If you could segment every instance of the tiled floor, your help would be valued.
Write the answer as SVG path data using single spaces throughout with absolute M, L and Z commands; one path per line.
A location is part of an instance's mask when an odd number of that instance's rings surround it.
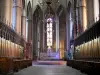
M 84 74 L 83 74 L 79 71 L 65 65 L 59 65 L 57 64 L 57 66 L 54 62 L 55 61 L 51 62 L 52 63 L 54 63 L 56 65 L 49 65 L 51 64 L 47 65 L 49 64 L 44 65 L 40 64 L 36 64 L 30 67 L 24 69 L 14 74 L 15 75 L 86 75 Z M 43 61 L 38 61 L 41 62 L 43 63 Z M 45 60 L 44 64 L 46 62 Z M 46 61 L 49 62 L 50 63 L 50 61 Z M 57 60 L 56 62 L 57 63 Z M 61 61 L 60 62 L 61 64 Z

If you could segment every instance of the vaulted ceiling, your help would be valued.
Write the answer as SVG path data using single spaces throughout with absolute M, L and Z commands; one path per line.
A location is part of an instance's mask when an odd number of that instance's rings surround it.
M 33 14 L 36 9 L 38 4 L 41 8 L 43 10 L 41 11 L 46 11 L 47 10 L 47 6 L 46 2 L 47 0 L 25 0 L 26 4 L 25 2 L 26 6 L 27 6 L 29 2 L 30 1 L 31 2 L 32 12 L 33 12 Z M 65 11 L 67 7 L 67 4 L 69 1 L 72 2 L 72 0 L 50 0 L 48 1 L 52 1 L 51 8 L 52 8 L 52 12 L 53 10 L 54 12 L 58 10 L 59 6 L 62 5 Z

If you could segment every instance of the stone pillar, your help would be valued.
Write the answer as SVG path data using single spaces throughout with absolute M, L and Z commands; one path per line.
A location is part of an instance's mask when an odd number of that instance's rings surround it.
M 45 17 L 43 12 L 43 53 L 45 50 L 45 23 L 44 20 L 45 22 Z
M 5 23 L 9 25 L 11 28 L 11 25 L 12 21 L 11 23 L 12 15 L 12 0 L 0 0 L 0 15 L 3 19 Z
M 66 18 L 66 35 L 65 33 L 66 37 L 66 48 L 65 57 L 68 58 L 68 54 L 70 47 L 70 22 L 69 17 L 69 13 L 67 13 Z
M 38 45 L 37 43 L 38 47 L 36 48 L 38 48 L 37 52 L 38 58 L 39 60 L 40 55 L 39 57 L 40 51 L 40 21 L 38 22 L 37 31 L 37 36 L 38 40 L 37 38 Z
M 56 22 L 57 20 L 56 25 L 56 53 L 59 49 L 59 18 L 56 14 Z
M 33 35 L 32 40 L 33 38 L 32 42 L 33 40 L 33 47 L 32 45 L 33 49 L 33 59 L 36 59 L 36 55 L 37 45 L 38 41 L 37 43 L 37 28 L 36 17 L 34 17 L 33 23 L 35 23 L 31 26 L 33 26 L 32 29 L 33 27 L 32 32 L 32 37 Z
M 22 9 L 22 0 L 17 0 L 15 1 L 16 3 L 15 7 L 16 9 L 16 27 L 15 25 L 16 28 L 15 29 L 17 33 L 21 35 L 21 21 Z
M 30 19 L 28 19 L 28 42 L 30 45 L 28 47 L 28 52 L 27 50 L 28 54 L 29 59 L 30 58 L 32 50 L 32 43 L 31 45 L 32 41 L 32 20 Z
M 30 19 L 26 20 L 28 21 L 28 42 L 31 42 L 32 40 L 32 20 Z
M 81 24 L 84 32 L 87 28 L 87 18 L 86 5 L 86 0 L 81 0 L 80 3 L 81 1 L 79 8 L 80 6 L 80 13 L 81 15 L 80 14 Z
M 26 19 L 27 21 L 25 9 L 22 9 L 22 13 L 21 20 L 21 34 L 25 41 L 26 41 Z
M 39 36 L 40 42 L 40 52 L 43 52 L 43 21 L 41 19 L 40 24 L 40 30 L 39 28 L 40 32 L 40 38 Z
M 26 16 L 22 16 L 22 28 L 21 26 L 22 30 L 22 35 L 25 41 L 26 39 Z
M 35 28 L 35 46 L 36 56 L 39 56 L 38 55 L 38 21 L 36 21 Z M 37 18 L 38 18 L 38 17 L 37 16 Z M 37 58 L 38 57 L 36 57 L 36 58 Z
M 26 17 L 24 13 L 23 12 L 22 20 L 21 31 L 22 29 L 21 34 L 25 41 L 24 44 L 24 55 L 26 55 L 26 52 L 25 54 L 26 50 L 26 40 L 27 42 L 26 33 L 27 35 L 26 30 Z

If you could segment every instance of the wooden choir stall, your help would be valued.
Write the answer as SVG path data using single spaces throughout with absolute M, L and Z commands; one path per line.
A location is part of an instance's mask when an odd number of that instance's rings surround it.
M 81 71 L 89 74 L 93 73 L 97 74 L 95 73 L 100 73 L 99 71 L 100 69 L 100 21 L 97 22 L 88 29 L 75 39 L 75 42 L 74 47 L 75 45 L 74 52 L 74 59 L 72 60 L 67 60 L 67 64 L 68 66 L 72 66 L 74 68 L 81 70 Z
M 23 38 L 14 31 L 4 23 L 0 21 L 0 74 L 4 74 L 5 75 L 9 73 L 12 73 L 19 70 L 27 67 L 32 65 L 32 60 L 30 59 L 24 59 L 24 46 L 25 42 Z

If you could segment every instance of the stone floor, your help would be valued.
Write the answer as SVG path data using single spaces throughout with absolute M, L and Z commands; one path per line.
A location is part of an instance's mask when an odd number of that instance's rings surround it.
M 38 64 L 33 64 L 33 66 L 26 68 L 14 74 L 14 75 L 86 75 L 86 74 L 83 74 L 79 71 L 72 68 L 71 67 L 66 66 L 64 62 L 61 62 L 61 61 L 52 61 L 52 62 L 49 61 L 44 61 L 45 64 L 43 64 L 43 61 L 39 61 L 39 63 L 37 62 Z M 58 63 L 61 63 L 61 64 L 58 64 Z M 52 63 L 51 65 L 50 63 Z M 59 62 L 57 63 L 57 62 Z M 42 63 L 42 64 L 41 63 Z M 49 64 L 48 64 L 49 63 Z M 62 63 L 63 63 L 63 64 Z

